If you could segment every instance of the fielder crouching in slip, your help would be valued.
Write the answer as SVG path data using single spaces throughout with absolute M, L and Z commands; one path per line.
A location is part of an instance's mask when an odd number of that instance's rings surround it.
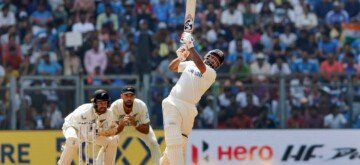
M 164 125 L 166 148 L 164 154 L 161 160 L 161 165 L 185 165 L 185 154 L 188 137 L 193 127 L 194 119 L 197 115 L 196 105 L 202 96 L 216 80 L 216 70 L 222 65 L 224 58 L 224 53 L 218 49 L 210 50 L 205 56 L 203 61 L 194 48 L 194 39 L 190 33 L 184 32 L 181 37 L 181 41 L 184 45 L 177 50 L 178 59 L 177 58 L 170 62 L 169 67 L 170 71 L 182 73 L 181 74 L 180 78 L 172 89 L 168 97 L 162 101 Z M 185 61 L 189 56 L 191 60 Z
M 113 102 L 109 108 L 119 126 L 117 129 L 116 134 L 127 136 L 131 136 L 140 138 L 149 148 L 151 152 L 151 155 L 154 161 L 153 164 L 156 165 L 160 164 L 161 151 L 154 132 L 150 125 L 150 121 L 147 106 L 142 100 L 136 98 L 136 91 L 134 87 L 130 86 L 127 86 L 122 89 L 121 98 Z M 109 136 L 113 136 L 113 134 L 106 134 Z
M 100 130 L 99 134 L 110 134 L 111 129 L 117 125 L 113 124 L 113 117 L 111 113 L 107 110 L 110 104 L 110 99 L 107 91 L 100 89 L 101 90 L 96 90 L 91 101 L 93 103 L 87 103 L 80 106 L 67 116 L 65 119 L 62 130 L 66 140 L 62 153 L 58 162 L 58 165 L 70 165 L 73 159 L 74 155 L 76 155 L 79 148 L 80 138 L 78 133 L 80 125 L 80 123 L 96 123 L 96 129 Z M 99 162 L 99 164 L 108 165 L 114 165 L 115 163 L 116 149 L 118 145 L 118 136 L 109 137 L 97 135 L 96 140 L 96 145 L 101 145 L 104 149 L 104 158 L 103 162 Z M 101 132 L 101 130 L 107 130 L 110 129 L 110 131 L 106 132 Z

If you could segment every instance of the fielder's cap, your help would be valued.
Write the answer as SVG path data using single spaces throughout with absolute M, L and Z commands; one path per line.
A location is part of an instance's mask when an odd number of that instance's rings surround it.
M 124 94 L 129 94 L 127 93 L 136 94 L 136 91 L 134 87 L 130 86 L 127 86 L 123 88 L 121 93 Z

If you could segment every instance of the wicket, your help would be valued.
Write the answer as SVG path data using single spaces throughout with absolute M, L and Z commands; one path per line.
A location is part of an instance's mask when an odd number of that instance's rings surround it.
M 85 158 L 85 165 L 91 165 L 89 164 L 95 165 L 97 160 L 96 159 L 97 154 L 96 153 L 96 123 L 93 123 L 85 122 L 83 123 L 79 123 L 78 138 L 79 136 L 79 154 L 78 152 L 79 158 L 79 165 L 82 165 Z M 90 152 L 92 155 L 92 159 L 90 162 L 90 156 L 89 158 Z M 91 148 L 89 150 L 89 144 Z

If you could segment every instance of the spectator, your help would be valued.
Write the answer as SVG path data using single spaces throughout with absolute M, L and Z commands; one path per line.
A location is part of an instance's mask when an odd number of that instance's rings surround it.
M 73 32 L 77 32 L 84 33 L 90 32 L 95 30 L 94 24 L 88 21 L 87 22 L 86 13 L 84 12 L 80 12 L 79 17 L 80 17 L 80 21 L 74 24 L 73 23 L 72 30 Z
M 94 14 L 95 9 L 95 5 L 94 0 L 75 0 L 73 6 L 71 10 L 72 10 L 72 11 L 77 13 L 81 11 L 85 11 L 88 15 L 88 19 L 92 14 L 93 12 Z
M 353 57 L 351 58 L 347 58 L 346 63 L 343 64 L 344 72 L 347 75 L 359 75 L 360 73 L 360 65 L 354 62 L 354 58 Z
M 304 119 L 305 123 L 304 127 L 307 128 L 322 128 L 323 126 L 323 119 L 320 113 L 321 112 L 319 112 L 313 107 L 311 108 L 306 112 L 305 113 L 305 117 Z
M 132 1 L 126 1 L 124 4 L 124 10 L 125 8 L 123 15 L 124 16 L 118 17 L 121 19 L 121 23 L 124 25 L 125 23 L 130 26 L 133 27 L 135 27 L 137 24 L 137 22 L 135 10 L 132 3 L 130 2 Z
M 34 42 L 33 35 L 32 33 L 28 33 L 24 36 L 23 43 L 21 44 L 21 48 L 23 56 L 31 56 L 33 52 L 34 46 Z
M 170 14 L 173 10 L 172 5 L 171 7 L 171 2 L 166 0 L 159 0 L 157 3 L 153 4 L 153 12 L 158 22 L 161 22 L 168 23 Z
M 9 11 L 9 7 L 10 7 L 9 5 L 5 5 L 1 8 L 0 17 L 0 29 L 2 32 L 7 31 L 7 28 L 8 30 L 9 26 L 11 26 L 15 25 L 16 21 L 15 14 Z
M 107 64 L 108 62 L 107 57 L 105 53 L 99 50 L 99 43 L 97 40 L 93 40 L 95 41 L 92 41 L 92 48 L 85 53 L 84 62 L 86 65 L 85 64 L 85 69 L 87 74 L 91 74 L 94 73 L 96 67 L 100 67 L 100 73 L 101 75 L 104 74 L 106 67 L 107 69 Z
M 13 0 L 2 0 L 2 3 L 0 3 L 0 9 L 1 9 L 5 6 L 10 6 L 8 7 L 10 12 L 15 13 L 13 14 L 17 13 L 17 9 L 16 5 L 12 4 L 11 1 Z
M 354 17 L 359 13 L 360 9 L 360 2 L 357 0 L 347 0 L 347 2 L 345 4 L 345 9 L 351 19 L 352 18 Z
M 282 58 L 281 57 L 277 57 L 276 59 L 276 63 L 272 64 L 270 73 L 273 75 L 280 74 L 288 75 L 291 74 L 291 71 L 288 64 L 284 62 Z
M 175 3 L 175 11 L 170 13 L 170 17 L 168 23 L 169 23 L 169 27 L 173 28 L 174 29 L 178 26 L 179 26 L 184 24 L 185 16 L 184 10 L 181 5 L 180 3 Z
M 331 26 L 337 25 L 343 23 L 349 22 L 349 16 L 346 10 L 342 10 L 341 4 L 337 1 L 335 1 L 333 5 L 333 10 L 329 11 L 326 15 L 326 23 Z
M 117 74 L 121 74 L 123 70 L 123 64 L 122 60 L 123 60 L 122 56 L 118 53 L 115 54 L 109 57 L 109 62 L 106 70 L 106 74 L 112 75 Z
M 296 18 L 295 25 L 298 29 L 304 29 L 309 31 L 315 29 L 318 24 L 317 16 L 312 12 L 309 5 L 307 5 L 303 7 L 303 14 L 300 15 Z
M 44 54 L 48 54 L 51 62 L 57 62 L 58 60 L 57 56 L 55 52 L 51 50 L 50 46 L 47 42 L 43 42 L 45 43 L 42 43 L 41 47 L 42 48 L 36 51 L 31 55 L 30 60 L 31 64 L 35 64 L 39 63 L 42 59 L 42 57 Z
M 46 24 L 51 23 L 53 21 L 53 17 L 51 12 L 45 9 L 45 2 L 43 2 L 38 4 L 37 9 L 33 14 L 32 12 L 31 18 L 33 23 L 39 27 L 37 28 L 45 28 Z M 36 32 L 34 32 L 35 34 L 39 31 L 35 29 Z
M 251 90 L 246 90 L 248 91 L 244 91 L 237 93 L 236 98 L 236 100 L 238 104 L 241 107 L 239 108 L 244 108 L 248 106 L 250 104 L 254 106 L 259 107 L 260 105 L 260 101 L 259 97 L 254 94 L 253 93 Z M 239 87 L 242 88 L 244 87 Z
M 255 26 L 250 26 L 247 28 L 246 29 L 244 33 L 244 39 L 247 39 L 251 44 L 253 48 L 256 44 L 260 43 L 261 38 L 261 34 L 260 34 Z
M 273 24 L 274 20 L 274 17 L 273 12 L 275 7 L 274 6 L 271 2 L 270 4 L 272 4 L 273 5 L 266 4 L 268 5 L 263 5 L 262 4 L 260 9 L 259 7 L 260 5 L 256 5 L 259 6 L 257 7 L 258 9 L 256 10 L 261 12 L 258 12 L 260 16 L 258 22 L 262 25 L 260 26 L 265 26 L 265 27 L 269 25 Z M 263 3 L 261 2 L 257 3 L 259 4 Z
M 263 129 L 267 129 L 276 128 L 276 124 L 274 120 L 268 116 L 268 110 L 265 108 L 261 108 L 261 112 L 259 116 L 254 119 L 253 118 L 253 122 L 254 128 Z
M 209 96 L 205 99 L 207 100 L 206 103 L 207 103 L 205 108 L 203 110 L 199 117 L 203 122 L 202 124 L 204 129 L 214 128 L 215 118 L 215 111 L 217 111 L 218 107 L 216 107 L 213 101 L 214 101 L 214 98 L 211 96 Z
M 317 65 L 314 61 L 309 60 L 309 56 L 307 51 L 302 51 L 301 55 L 302 57 L 302 59 L 295 61 L 295 62 L 292 69 L 294 73 L 298 73 L 309 74 L 318 73 L 319 71 L 319 69 Z
M 154 46 L 153 36 L 153 32 L 149 29 L 149 25 L 147 21 L 145 20 L 141 20 L 140 23 L 140 27 L 139 31 L 135 34 L 135 41 L 137 48 L 136 61 L 135 59 L 136 65 L 136 67 L 139 74 L 141 76 L 144 74 L 148 74 L 151 70 L 151 58 Z
M 113 12 L 119 17 L 119 15 L 120 17 L 122 13 L 123 15 L 124 9 L 122 3 L 120 0 L 105 0 L 101 1 L 98 5 L 97 3 L 96 12 L 98 15 L 104 12 L 105 12 L 106 5 L 109 4 L 110 4 L 111 7 Z
M 301 104 L 301 100 L 304 99 L 305 95 L 304 91 L 307 86 L 308 88 L 309 83 L 310 83 L 306 76 L 305 78 L 304 75 L 298 74 L 297 74 L 295 78 L 293 78 L 290 82 L 290 92 L 291 102 L 293 106 L 295 106 L 299 107 Z
M 135 7 L 137 15 L 137 24 L 140 29 L 141 29 L 140 21 L 142 20 L 146 21 L 151 30 L 152 28 L 153 30 L 153 23 L 157 22 L 155 20 L 154 22 L 155 16 L 153 12 L 152 5 L 147 1 L 139 1 L 137 2 Z
M 64 120 L 62 116 L 61 110 L 58 107 L 56 103 L 57 102 L 51 101 L 47 101 L 50 102 L 48 106 L 47 104 L 44 120 L 44 126 L 49 129 L 60 129 L 62 126 Z
M 258 53 L 256 56 L 256 61 L 250 65 L 251 75 L 252 73 L 253 79 L 260 81 L 264 81 L 267 77 L 269 75 L 270 75 L 271 68 L 270 64 L 266 61 L 265 60 L 265 55 L 262 53 Z
M 206 9 L 203 13 L 203 18 L 204 16 L 203 21 L 206 22 L 210 22 L 214 23 L 220 20 L 220 12 L 217 8 L 216 10 L 215 7 L 213 3 L 209 3 L 206 5 Z
M 240 36 L 236 39 L 232 40 L 229 44 L 228 51 L 229 51 L 229 55 L 226 60 L 226 63 L 224 64 L 232 64 L 236 61 L 237 57 L 242 56 L 245 62 L 249 64 L 252 60 L 251 54 L 252 52 L 252 48 L 251 44 L 247 39 L 243 39 L 241 34 L 238 35 Z
M 236 9 L 237 3 L 235 2 L 230 2 L 228 6 L 228 9 L 224 10 L 221 14 L 221 23 L 225 26 L 230 27 L 228 26 L 235 25 L 242 26 L 243 24 L 243 17 L 241 12 Z
M 253 49 L 251 45 L 250 41 L 244 38 L 242 32 L 240 32 L 235 36 L 233 40 L 230 41 L 228 50 L 229 54 L 236 53 L 234 52 L 240 52 L 240 51 L 236 50 L 238 49 L 236 48 L 240 46 L 241 48 L 240 50 L 244 53 L 252 53 L 253 51 Z
M 30 60 L 30 56 L 26 55 L 28 56 L 25 56 L 23 61 L 20 66 L 19 71 L 21 74 L 21 76 L 30 75 L 35 75 L 36 69 L 36 65 L 31 63 Z
M 244 114 L 243 110 L 239 107 L 238 107 L 236 111 L 236 115 L 231 118 L 229 123 L 229 127 L 235 129 L 241 129 L 252 128 L 252 121 L 250 117 L 248 115 Z
M 260 42 L 264 47 L 264 53 L 271 53 L 273 44 L 272 41 L 272 37 L 274 36 L 272 26 L 268 26 L 264 28 L 266 29 L 265 30 L 261 36 Z
M 75 53 L 74 49 L 70 49 L 67 51 L 65 51 L 64 60 L 64 75 L 78 75 L 83 72 L 83 69 L 81 64 L 81 60 L 77 54 Z
M 344 128 L 346 126 L 347 122 L 346 118 L 345 117 L 341 112 L 340 114 L 340 107 L 336 106 L 333 106 L 330 110 L 330 111 L 324 118 L 324 127 L 327 128 L 336 129 L 340 128 Z
M 250 4 L 246 4 L 245 7 L 245 12 L 243 12 L 243 22 L 244 26 L 248 27 L 256 24 L 257 23 L 257 19 L 258 19 L 256 14 L 253 11 Z
M 223 107 L 227 109 L 232 107 L 230 107 L 231 103 L 231 100 L 232 94 L 230 89 L 232 88 L 229 87 L 225 87 L 223 92 L 218 96 L 219 104 L 222 108 Z
M 173 83 L 176 82 L 177 77 L 175 73 L 170 71 L 168 68 L 168 66 L 173 58 L 174 58 L 174 54 L 173 53 L 175 52 L 173 52 L 169 55 L 168 55 L 166 59 L 162 60 L 160 64 L 157 69 L 158 76 L 161 76 L 164 81 L 169 83 Z
M 9 43 L 2 46 L 2 60 L 3 64 L 8 64 L 12 66 L 12 68 L 17 69 L 15 70 L 19 69 L 20 66 L 22 61 L 22 57 L 20 45 L 18 45 L 15 41 L 14 35 L 10 35 L 12 36 L 9 36 Z
M 323 20 L 325 19 L 328 12 L 332 10 L 333 6 L 333 2 L 332 4 L 331 0 L 321 0 L 320 2 L 316 3 L 316 6 L 315 4 L 314 10 L 316 14 L 319 19 Z
M 241 80 L 246 80 L 248 77 L 250 73 L 250 69 L 248 65 L 249 64 L 247 64 L 243 61 L 243 57 L 241 56 L 237 56 L 237 60 L 235 64 L 233 65 L 231 65 L 229 73 L 231 75 L 235 75 Z
M 292 111 L 292 116 L 288 119 L 286 123 L 288 129 L 289 128 L 304 128 L 305 126 L 304 118 L 301 114 L 300 110 L 295 108 Z
M 333 74 L 334 75 L 340 74 L 344 73 L 344 70 L 343 65 L 336 60 L 333 54 L 329 54 L 327 57 L 327 60 L 322 62 L 320 68 L 320 72 L 322 76 L 325 80 L 330 81 Z
M 41 57 L 43 57 L 43 59 L 39 64 L 37 67 L 37 73 L 41 75 L 60 75 L 61 73 L 61 68 L 60 64 L 56 61 L 50 61 L 50 58 L 49 54 L 45 54 Z
M 291 32 L 291 30 L 289 26 L 288 26 L 284 28 L 286 29 L 285 30 L 284 33 L 280 34 L 279 38 L 282 45 L 284 45 L 286 47 L 293 47 L 297 39 L 297 38 L 296 34 Z
M 111 6 L 108 4 L 106 5 L 105 6 L 105 12 L 99 15 L 98 15 L 96 23 L 96 28 L 99 29 L 106 24 L 109 25 L 110 25 L 111 28 L 109 29 L 117 31 L 119 27 L 119 22 L 118 17 L 117 15 L 113 13 Z

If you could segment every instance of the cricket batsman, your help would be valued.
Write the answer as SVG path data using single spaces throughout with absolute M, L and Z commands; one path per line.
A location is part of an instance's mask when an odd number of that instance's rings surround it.
M 109 129 L 117 126 L 116 124 L 112 124 L 114 120 L 111 113 L 107 110 L 110 104 L 110 99 L 108 94 L 106 90 L 99 89 L 94 92 L 93 97 L 91 103 L 87 103 L 80 106 L 71 113 L 66 117 L 62 128 L 66 141 L 62 153 L 58 162 L 58 165 L 70 165 L 74 155 L 75 155 L 78 150 L 79 145 L 80 137 L 78 137 L 78 133 L 80 125 L 79 123 L 96 123 L 96 128 L 99 132 L 99 134 L 103 134 L 102 130 L 107 130 L 106 134 L 110 134 L 109 130 L 113 129 Z M 98 135 L 96 138 L 96 144 L 101 145 L 104 149 L 104 161 L 100 164 L 109 165 L 114 165 L 115 163 L 116 149 L 118 145 L 118 136 L 109 137 Z
M 224 53 L 218 49 L 210 50 L 205 56 L 204 62 L 194 48 L 194 40 L 191 34 L 192 33 L 184 32 L 181 37 L 181 41 L 184 45 L 176 51 L 178 57 L 170 62 L 169 66 L 168 66 L 171 71 L 181 73 L 180 78 L 172 89 L 168 97 L 163 100 L 162 105 L 163 113 L 166 148 L 164 153 L 160 161 L 162 165 L 185 165 L 185 154 L 188 138 L 193 126 L 194 120 L 198 113 L 196 107 L 196 105 L 202 96 L 215 81 L 216 77 L 216 71 L 222 64 L 224 60 Z M 191 61 L 184 61 L 190 56 Z

